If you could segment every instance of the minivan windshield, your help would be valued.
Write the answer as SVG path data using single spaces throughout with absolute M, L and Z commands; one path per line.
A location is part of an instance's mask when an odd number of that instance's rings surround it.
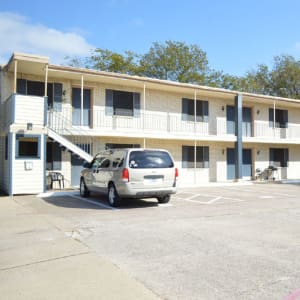
M 130 153 L 129 160 L 129 167 L 132 168 L 139 168 L 143 169 L 148 168 L 170 168 L 174 167 L 174 164 L 170 156 L 167 152 L 154 150 L 145 150 L 143 151 L 133 151 Z

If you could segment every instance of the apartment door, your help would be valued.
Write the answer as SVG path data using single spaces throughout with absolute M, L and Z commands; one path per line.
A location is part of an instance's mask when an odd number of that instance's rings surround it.
M 227 148 L 227 179 L 230 180 L 235 179 L 236 175 L 235 177 L 235 149 L 233 148 Z
M 83 171 L 83 166 L 84 160 L 80 158 L 75 155 L 72 155 L 71 158 L 71 186 L 75 187 L 79 186 L 80 182 L 80 173 L 82 169 Z
M 252 175 L 252 150 L 250 149 L 243 149 L 242 154 L 242 174 L 243 178 L 248 179 L 250 179 Z M 227 148 L 227 180 L 231 180 L 236 178 L 235 161 L 236 157 L 234 148 Z
M 72 154 L 71 159 L 71 186 L 79 186 L 80 182 L 80 172 L 84 169 L 83 165 L 85 161 L 85 160 L 81 158 L 76 155 Z M 80 147 L 83 150 L 90 154 L 91 154 L 91 144 L 84 144 L 86 143 L 78 144 L 77 142 L 76 146 Z
M 252 173 L 252 150 L 250 149 L 243 149 L 243 155 L 242 159 L 243 163 L 242 168 L 242 172 L 243 178 L 247 179 L 251 179 Z
M 91 91 L 88 89 L 84 89 L 83 92 L 83 106 L 81 103 L 81 89 L 79 88 L 73 88 L 72 91 L 72 124 L 76 126 L 90 126 L 90 118 L 91 98 Z

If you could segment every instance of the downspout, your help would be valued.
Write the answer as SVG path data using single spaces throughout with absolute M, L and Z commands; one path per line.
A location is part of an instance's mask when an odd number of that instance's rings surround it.
M 243 100 L 242 98 L 242 94 L 238 94 L 235 98 L 235 131 L 237 142 L 236 140 L 235 147 L 235 156 L 236 154 L 235 160 L 236 180 L 242 179 L 243 175 L 242 174 L 242 145 L 243 141 L 242 140 L 242 104 Z
M 9 168 L 8 166 L 9 175 L 8 173 L 9 179 L 8 193 L 10 197 L 13 197 L 13 158 L 15 157 L 14 153 L 15 153 L 13 142 L 13 138 L 16 136 L 13 133 L 9 132 L 8 135 L 8 162 Z
M 14 161 L 13 161 L 15 157 L 15 134 L 11 133 L 10 130 L 10 126 L 9 128 L 8 139 L 9 149 L 8 147 L 9 155 L 8 157 L 9 161 L 9 188 L 8 186 L 9 192 L 9 197 L 13 197 L 14 190 L 13 185 L 13 180 L 14 176 L 13 175 Z M 11 124 L 14 123 L 15 117 L 15 96 L 17 92 L 17 70 L 18 62 L 19 61 L 15 60 L 14 69 L 14 84 L 13 91 L 11 116 Z
M 194 90 L 194 184 L 196 184 L 196 180 L 197 180 L 196 176 L 197 160 L 197 148 L 196 131 L 196 124 L 197 118 L 196 111 L 197 97 L 196 90 Z
M 48 101 L 48 95 L 47 97 L 48 91 L 48 64 L 46 64 L 45 69 L 45 87 L 44 91 L 45 89 L 44 98 L 44 125 L 45 127 L 48 123 L 47 117 Z
M 276 128 L 275 124 L 276 114 L 275 109 L 276 111 L 275 99 L 273 102 L 273 135 L 275 138 L 275 126 Z
M 43 145 L 43 171 L 44 177 L 43 188 L 43 192 L 46 192 L 47 186 L 46 162 L 47 154 L 47 135 L 45 134 L 42 135 L 41 145 Z M 48 95 L 47 97 L 48 91 L 48 64 L 46 64 L 45 69 L 45 82 L 44 105 L 44 126 L 47 126 L 48 124 L 47 116 L 48 104 Z
M 146 106 L 146 85 L 144 82 L 143 89 L 143 127 L 144 135 L 143 144 L 143 148 L 146 148 L 146 144 L 145 131 L 145 122 Z
M 80 119 L 80 126 L 83 126 L 83 101 L 84 93 L 83 86 L 84 82 L 83 75 L 81 75 L 81 104 Z
M 15 60 L 14 69 L 14 82 L 13 93 L 16 94 L 17 92 L 17 68 L 18 62 L 19 61 Z

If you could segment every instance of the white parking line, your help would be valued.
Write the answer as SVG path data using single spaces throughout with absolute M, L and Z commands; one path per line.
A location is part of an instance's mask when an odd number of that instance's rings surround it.
M 211 204 L 217 202 L 219 200 L 224 199 L 224 198 L 220 196 L 218 197 L 217 197 L 207 202 L 207 204 Z

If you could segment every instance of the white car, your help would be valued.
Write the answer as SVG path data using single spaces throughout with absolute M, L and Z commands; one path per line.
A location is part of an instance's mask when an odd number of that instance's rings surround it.
M 80 194 L 85 197 L 89 196 L 90 192 L 96 192 L 108 195 L 108 201 L 111 206 L 118 206 L 123 198 L 157 198 L 159 203 L 167 203 L 170 199 L 170 195 L 176 193 L 176 186 L 178 175 L 178 170 L 175 166 L 173 158 L 168 151 L 160 149 L 125 148 L 127 149 L 114 149 L 101 152 L 96 155 L 91 163 L 85 165 L 85 169 L 81 171 L 80 186 Z

